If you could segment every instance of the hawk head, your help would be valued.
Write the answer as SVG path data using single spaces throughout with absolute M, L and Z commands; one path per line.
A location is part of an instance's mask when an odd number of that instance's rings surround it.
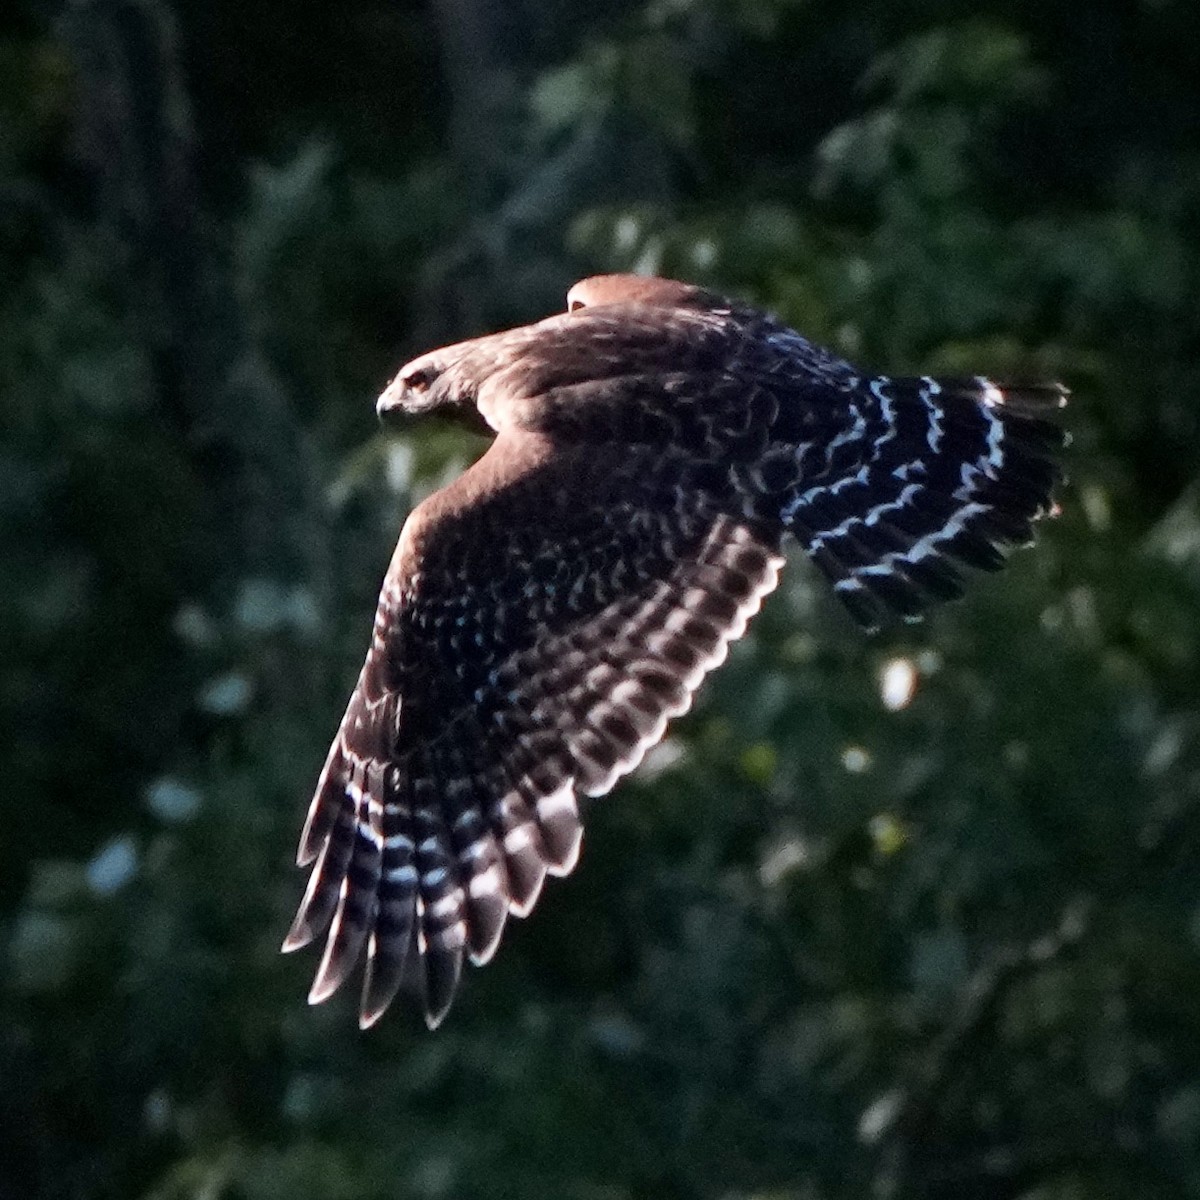
M 475 377 L 462 369 L 466 351 L 473 343 L 468 342 L 420 356 L 404 366 L 379 397 L 376 406 L 379 417 L 395 412 L 418 415 L 438 410 L 468 418 L 474 410 L 475 392 Z

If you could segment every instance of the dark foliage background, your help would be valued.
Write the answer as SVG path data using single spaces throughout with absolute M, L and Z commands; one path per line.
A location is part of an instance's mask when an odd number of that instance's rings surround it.
M 429 0 L 17 1 L 0 15 L 0 1198 L 188 1200 L 711 1197 L 723 1200 L 1175 1198 L 1200 1195 L 1200 91 L 1194 71 L 1200 12 L 1189 0 L 837 3 L 826 0 Z M 580 871 L 549 893 L 433 1036 L 406 1010 L 361 1036 L 348 997 L 311 1011 L 303 1001 L 314 961 L 276 954 L 303 880 L 290 863 L 307 797 L 364 649 L 378 582 L 407 507 L 476 454 L 480 443 L 445 427 L 383 437 L 370 404 L 397 364 L 429 346 L 556 311 L 572 279 L 601 269 L 648 269 L 714 284 L 770 305 L 811 336 L 879 368 L 1061 376 L 1073 387 L 1071 484 L 1038 549 L 921 627 L 863 640 L 801 563 L 652 766 L 595 810 Z

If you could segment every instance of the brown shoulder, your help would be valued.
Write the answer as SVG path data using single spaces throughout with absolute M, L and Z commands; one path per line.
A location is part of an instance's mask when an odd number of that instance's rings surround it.
M 455 480 L 433 493 L 414 508 L 405 522 L 389 570 L 389 577 L 409 576 L 431 552 L 436 553 L 440 542 L 484 537 L 487 533 L 482 514 L 519 507 L 523 486 L 551 463 L 555 453 L 553 442 L 541 434 L 515 429 L 506 429 L 498 435 L 484 454 Z

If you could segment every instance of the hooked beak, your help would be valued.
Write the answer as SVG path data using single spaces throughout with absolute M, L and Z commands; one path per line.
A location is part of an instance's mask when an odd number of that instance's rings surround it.
M 405 388 L 399 375 L 393 379 L 379 396 L 376 403 L 376 410 L 377 416 L 381 421 L 389 414 L 403 408 L 401 396 Z

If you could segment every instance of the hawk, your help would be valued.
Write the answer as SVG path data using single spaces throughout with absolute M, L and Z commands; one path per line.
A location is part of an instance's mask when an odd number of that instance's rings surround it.
M 494 431 L 492 446 L 462 476 L 418 505 L 405 523 L 383 584 L 370 649 L 316 787 L 297 855 L 312 875 L 283 950 L 326 936 L 309 1002 L 329 998 L 366 953 L 359 1024 L 376 1023 L 406 979 L 419 981 L 428 1026 L 437 1027 L 451 1006 L 465 959 L 485 964 L 495 952 L 508 916 L 529 914 L 548 875 L 565 875 L 576 865 L 582 838 L 581 803 L 607 793 L 663 735 L 775 586 L 787 536 L 799 543 L 858 622 L 871 630 L 891 617 L 916 620 L 931 603 L 960 595 L 966 568 L 997 570 L 1007 548 L 1030 541 L 1033 521 L 1051 511 L 1065 434 L 1045 417 L 1066 402 L 1058 383 L 1013 387 L 982 378 L 898 378 L 866 374 L 757 309 L 687 283 L 609 274 L 573 286 L 565 314 L 424 354 L 403 368 L 379 398 L 378 411 L 454 413 Z

